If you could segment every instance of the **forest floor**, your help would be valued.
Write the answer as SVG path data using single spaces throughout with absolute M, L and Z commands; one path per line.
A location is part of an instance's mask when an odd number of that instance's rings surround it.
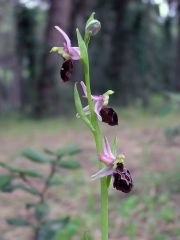
M 109 197 L 110 240 L 176 240 L 180 239 L 180 207 L 179 209 L 180 195 L 180 136 L 172 130 L 179 125 L 180 113 L 171 113 L 162 117 L 158 112 L 152 113 L 136 109 L 131 109 L 119 112 L 119 126 L 114 128 L 103 125 L 103 130 L 110 140 L 116 135 L 119 140 L 118 150 L 126 155 L 126 165 L 131 172 L 134 182 L 134 188 L 132 192 L 126 195 L 115 190 L 111 186 Z M 51 216 L 63 216 L 70 215 L 72 220 L 70 225 L 64 228 L 62 235 L 58 240 L 80 240 L 83 232 L 88 230 L 92 236 L 94 240 L 100 240 L 99 221 L 98 217 L 99 209 L 99 181 L 90 181 L 90 175 L 97 171 L 97 164 L 95 148 L 91 135 L 87 130 L 84 125 L 72 117 L 69 119 L 50 119 L 38 121 L 12 117 L 8 118 L 0 119 L 0 161 L 5 161 L 9 163 L 30 166 L 29 162 L 20 156 L 22 149 L 29 147 L 35 150 L 40 150 L 46 147 L 54 149 L 71 144 L 76 143 L 82 148 L 82 152 L 77 156 L 81 164 L 80 170 L 66 170 L 60 173 L 65 181 L 64 185 L 52 188 L 48 194 L 52 202 L 52 209 Z M 7 225 L 5 218 L 20 216 L 25 216 L 24 203 L 28 202 L 31 196 L 19 190 L 12 194 L 4 193 L 0 193 L 0 239 L 11 240 L 32 240 L 32 232 L 27 228 L 17 228 Z M 4 171 L 0 169 L 1 174 Z

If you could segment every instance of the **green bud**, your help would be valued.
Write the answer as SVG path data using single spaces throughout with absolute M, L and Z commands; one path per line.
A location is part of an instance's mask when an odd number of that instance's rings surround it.
M 99 32 L 101 28 L 101 24 L 98 20 L 94 19 L 90 21 L 86 26 L 86 32 L 87 30 L 90 34 L 90 35 L 94 36 L 95 35 Z

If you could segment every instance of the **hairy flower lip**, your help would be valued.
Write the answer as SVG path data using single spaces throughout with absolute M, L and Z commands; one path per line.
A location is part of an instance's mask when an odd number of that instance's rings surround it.
M 119 125 L 118 124 L 118 118 L 117 113 L 112 109 L 114 108 L 107 107 L 103 107 L 100 111 L 100 116 L 102 117 L 102 121 L 109 124 L 111 126 Z
M 116 168 L 114 172 L 113 173 L 114 180 L 113 182 L 113 186 L 116 190 L 121 191 L 125 193 L 129 193 L 132 190 L 133 186 L 133 181 L 131 177 L 130 171 L 129 170 L 125 168 L 123 163 L 118 163 Z
M 71 59 L 68 59 L 67 61 L 66 59 L 62 65 L 60 72 L 61 78 L 63 82 L 66 82 L 70 80 L 72 76 L 73 68 L 73 63 Z

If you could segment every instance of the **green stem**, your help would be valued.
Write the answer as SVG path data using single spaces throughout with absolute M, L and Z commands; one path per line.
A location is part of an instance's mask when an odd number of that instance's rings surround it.
M 87 90 L 87 94 L 88 102 L 90 110 L 90 119 L 93 126 L 95 130 L 93 133 L 94 138 L 95 140 L 97 153 L 102 153 L 102 136 L 99 125 L 97 119 L 95 115 L 93 102 L 91 96 L 90 78 L 89 69 L 89 60 L 87 66 L 86 64 L 84 65 L 85 79 L 86 86 Z M 101 239 L 104 240 L 108 240 L 108 189 L 107 184 L 106 177 L 102 178 L 101 179 L 101 183 L 100 181 L 101 187 Z M 104 166 L 103 165 L 99 160 L 99 168 L 101 168 Z

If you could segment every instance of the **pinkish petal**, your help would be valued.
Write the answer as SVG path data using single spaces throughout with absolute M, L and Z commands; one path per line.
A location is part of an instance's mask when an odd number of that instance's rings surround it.
M 83 108 L 83 110 L 85 114 L 85 115 L 89 115 L 90 113 L 89 105 L 87 105 L 87 106 Z
M 109 144 L 108 140 L 105 136 L 104 139 L 103 149 L 105 154 L 106 154 L 115 160 L 115 158 L 113 154 L 112 153 L 111 148 Z
M 68 36 L 60 27 L 56 26 L 55 25 L 56 30 L 58 30 L 64 38 L 67 44 L 68 49 L 70 46 L 71 48 L 71 42 Z
M 102 109 L 103 103 L 102 101 L 97 101 L 95 104 L 94 110 L 99 120 L 102 121 L 102 119 L 100 115 L 100 110 Z
M 103 101 L 104 99 L 105 98 L 101 95 L 97 96 L 96 95 L 92 95 L 92 99 L 95 101 Z
M 83 108 L 84 113 L 85 115 L 89 115 L 90 114 L 89 105 L 87 105 L 87 106 Z M 78 112 L 76 115 L 77 118 L 80 118 L 80 114 Z
M 105 167 L 101 169 L 96 173 L 91 176 L 93 180 L 107 176 L 112 175 L 113 171 L 114 171 L 112 167 Z
M 87 93 L 86 86 L 82 80 L 80 83 L 84 94 L 83 97 L 87 98 Z
M 79 60 L 80 58 L 80 51 L 79 47 L 70 47 L 68 48 L 69 54 L 70 54 L 72 59 L 75 60 Z
M 107 165 L 113 165 L 113 164 L 115 160 L 115 158 L 107 154 L 99 154 L 99 156 L 100 160 L 106 164 Z

